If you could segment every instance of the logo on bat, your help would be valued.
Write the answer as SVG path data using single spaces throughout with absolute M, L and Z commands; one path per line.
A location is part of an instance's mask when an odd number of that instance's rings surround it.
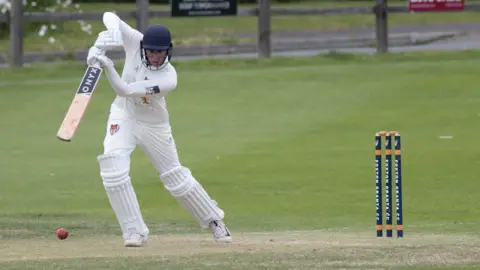
M 101 71 L 101 69 L 93 67 L 88 67 L 88 68 L 83 79 L 82 80 L 80 85 L 77 91 L 77 94 L 80 94 L 91 95 L 100 77 Z

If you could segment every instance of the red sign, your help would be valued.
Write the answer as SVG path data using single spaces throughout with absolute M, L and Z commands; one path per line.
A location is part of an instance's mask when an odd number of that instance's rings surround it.
M 409 0 L 409 11 L 463 11 L 464 9 L 464 1 L 466 0 Z

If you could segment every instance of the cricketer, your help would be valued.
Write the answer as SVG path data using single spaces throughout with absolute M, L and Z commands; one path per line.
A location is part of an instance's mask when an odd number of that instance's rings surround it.
M 173 46 L 169 29 L 161 25 L 151 25 L 142 33 L 132 28 L 112 12 L 104 12 L 103 22 L 107 30 L 100 32 L 94 46 L 90 48 L 87 59 L 87 65 L 100 64 L 116 96 L 110 107 L 103 147 L 103 153 L 97 157 L 101 176 L 109 202 L 117 218 L 123 234 L 124 246 L 129 247 L 139 247 L 144 245 L 148 238 L 149 230 L 142 216 L 135 192 L 131 183 L 130 172 L 130 157 L 137 144 L 153 163 L 166 190 L 199 222 L 200 228 L 211 230 L 214 239 L 218 242 L 232 242 L 231 233 L 223 222 L 224 212 L 208 194 L 202 186 L 194 177 L 189 169 L 180 163 L 169 120 L 169 115 L 166 105 L 165 96 L 177 87 L 177 72 L 170 62 Z M 123 47 L 125 54 L 125 62 L 121 76 L 116 71 L 113 63 L 104 53 L 117 47 Z

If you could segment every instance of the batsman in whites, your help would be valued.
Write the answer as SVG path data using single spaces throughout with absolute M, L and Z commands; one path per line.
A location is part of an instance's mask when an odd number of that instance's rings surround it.
M 87 64 L 92 65 L 96 63 L 102 67 L 111 86 L 117 95 L 111 105 L 103 144 L 104 152 L 97 157 L 101 176 L 110 204 L 117 218 L 123 234 L 124 245 L 128 247 L 138 247 L 144 245 L 148 239 L 149 229 L 144 221 L 130 177 L 130 157 L 137 144 L 149 158 L 158 172 L 159 177 L 165 188 L 198 222 L 202 229 L 210 229 L 216 242 L 232 242 L 231 233 L 223 222 L 224 212 L 194 177 L 189 169 L 181 164 L 173 137 L 166 105 L 165 96 L 177 87 L 177 72 L 170 62 L 173 46 L 169 29 L 161 25 L 151 25 L 142 33 L 132 28 L 112 12 L 104 12 L 103 21 L 107 29 L 99 34 L 94 46 L 90 48 L 87 59 Z M 109 50 L 122 46 L 125 50 L 125 62 L 121 76 L 115 71 L 113 62 L 104 54 Z

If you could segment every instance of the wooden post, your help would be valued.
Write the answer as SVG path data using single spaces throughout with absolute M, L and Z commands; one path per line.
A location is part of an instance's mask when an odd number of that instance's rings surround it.
M 143 32 L 145 31 L 148 25 L 148 14 L 149 0 L 136 0 L 136 27 L 138 31 Z
M 377 52 L 383 53 L 388 52 L 388 11 L 387 0 L 376 0 L 376 4 L 374 7 L 374 11 L 376 19 L 376 46 Z
M 22 67 L 24 59 L 23 58 L 23 13 L 23 1 L 19 0 L 11 1 L 11 8 L 9 13 L 10 27 L 10 57 L 11 57 L 10 61 L 12 67 Z
M 260 58 L 267 57 L 271 57 L 271 33 L 270 22 L 271 18 L 270 9 L 270 0 L 258 0 L 258 38 L 257 43 L 258 55 Z

